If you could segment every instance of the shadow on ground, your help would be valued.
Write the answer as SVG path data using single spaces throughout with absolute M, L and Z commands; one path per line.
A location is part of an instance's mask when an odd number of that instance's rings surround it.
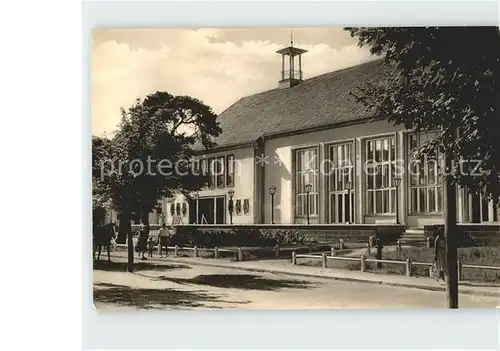
M 221 275 L 213 274 L 211 275 L 200 275 L 193 278 L 174 278 L 162 276 L 158 277 L 157 280 L 169 281 L 181 284 L 186 284 L 203 285 L 221 288 L 232 288 L 250 290 L 256 290 L 275 291 L 288 288 L 302 289 L 311 288 L 312 284 L 306 281 L 292 280 L 268 279 L 255 275 L 243 275 L 235 274 Z
M 133 268 L 134 266 L 134 272 L 141 271 L 151 271 L 158 270 L 160 271 L 176 269 L 191 269 L 190 265 L 174 264 L 157 264 L 142 262 L 135 262 Z M 127 263 L 123 262 L 94 261 L 93 268 L 94 270 L 98 270 L 116 272 L 127 272 Z
M 130 306 L 145 309 L 161 309 L 169 307 L 174 308 L 223 308 L 212 305 L 215 303 L 222 303 L 239 305 L 248 303 L 249 302 L 229 301 L 224 300 L 219 296 L 202 291 L 185 291 L 173 289 L 150 289 L 132 288 L 128 286 L 118 285 L 106 283 L 96 283 L 94 289 L 94 300 L 95 304 L 102 303 L 114 304 L 124 306 Z

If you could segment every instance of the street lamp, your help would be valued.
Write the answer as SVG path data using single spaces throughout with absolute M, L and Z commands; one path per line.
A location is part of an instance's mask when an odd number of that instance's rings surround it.
M 396 220 L 396 224 L 400 224 L 399 221 L 399 211 L 398 207 L 399 192 L 398 190 L 401 183 L 401 178 L 399 177 L 394 177 L 393 179 L 393 183 L 396 189 L 395 190 L 395 208 Z
M 347 191 L 349 202 L 348 201 L 350 208 L 349 206 L 348 212 L 349 210 L 349 219 L 346 223 L 351 224 L 351 222 L 354 222 L 352 214 L 353 205 L 351 199 L 351 191 L 353 188 L 353 182 L 349 181 L 347 181 L 345 185 L 345 187 Z
M 233 197 L 235 193 L 234 190 L 232 190 L 228 191 L 229 200 L 228 207 L 228 208 L 230 216 L 230 222 L 231 226 L 233 224 L 232 220 L 233 206 Z
M 196 219 L 195 224 L 198 224 L 199 214 L 199 194 L 197 191 L 194 195 L 194 197 L 196 201 Z
M 269 193 L 271 196 L 271 220 L 272 224 L 276 224 L 274 222 L 274 196 L 276 192 L 276 187 L 273 185 L 269 187 Z
M 307 224 L 310 224 L 310 215 L 309 194 L 312 190 L 312 185 L 310 184 L 306 184 L 305 186 L 305 190 L 307 195 L 306 199 L 307 217 Z

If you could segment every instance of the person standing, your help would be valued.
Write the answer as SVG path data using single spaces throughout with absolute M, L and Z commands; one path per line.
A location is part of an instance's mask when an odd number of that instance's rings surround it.
M 159 250 L 160 258 L 164 257 L 163 256 L 163 248 L 165 248 L 165 256 L 168 256 L 168 245 L 169 231 L 165 223 L 163 223 L 158 235 L 159 239 Z

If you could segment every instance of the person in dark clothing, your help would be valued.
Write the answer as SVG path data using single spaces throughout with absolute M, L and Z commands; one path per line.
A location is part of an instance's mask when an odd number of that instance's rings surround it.
M 147 251 L 147 245 L 149 234 L 148 236 L 148 231 L 144 228 L 142 228 L 139 233 L 138 244 L 137 242 L 138 247 L 138 251 L 141 256 L 142 261 L 143 260 L 147 260 L 146 256 L 145 258 L 145 254 Z
M 437 234 L 434 241 L 434 266 L 433 264 L 434 275 L 438 282 L 441 282 L 445 280 L 445 251 L 443 246 L 444 240 L 444 231 L 442 227 L 439 227 Z

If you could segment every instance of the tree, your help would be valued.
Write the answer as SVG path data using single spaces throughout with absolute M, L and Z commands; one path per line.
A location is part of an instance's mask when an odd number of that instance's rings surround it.
M 500 173 L 500 121 L 499 110 L 500 39 L 498 27 L 436 27 L 428 28 L 394 27 L 390 28 L 345 28 L 352 36 L 357 38 L 359 46 L 369 46 L 371 54 L 383 56 L 384 63 L 389 67 L 387 79 L 379 84 L 373 83 L 362 86 L 352 92 L 355 98 L 373 111 L 375 117 L 385 117 L 395 124 L 417 131 L 441 130 L 440 134 L 419 150 L 420 155 L 432 155 L 437 148 L 451 157 L 453 166 L 450 176 L 452 183 L 467 187 L 474 192 L 480 192 L 487 197 L 498 199 L 500 195 L 499 177 Z
M 452 234 L 456 225 L 456 202 L 455 185 L 466 187 L 471 191 L 492 199 L 496 204 L 500 195 L 500 155 L 499 90 L 498 78 L 500 71 L 500 38 L 498 29 L 493 27 L 394 28 L 345 28 L 352 36 L 357 38 L 360 46 L 369 46 L 372 54 L 383 56 L 384 63 L 389 67 L 387 78 L 384 82 L 367 84 L 352 92 L 354 97 L 372 111 L 375 117 L 385 117 L 395 124 L 417 131 L 431 131 L 440 130 L 439 134 L 419 149 L 416 156 L 435 157 L 437 149 L 445 155 L 444 193 L 445 211 L 445 233 L 448 307 L 458 309 L 457 248 Z
M 149 213 L 158 208 L 159 199 L 170 197 L 179 192 L 187 196 L 194 191 L 199 190 L 206 182 L 206 177 L 196 172 L 192 160 L 198 144 L 208 148 L 215 146 L 213 138 L 219 135 L 221 131 L 216 120 L 216 116 L 210 107 L 198 100 L 187 96 L 174 96 L 166 92 L 157 92 L 139 100 L 127 110 L 122 109 L 122 118 L 117 131 L 108 143 L 99 144 L 99 139 L 93 139 L 93 148 L 96 143 L 96 161 L 100 156 L 98 169 L 93 175 L 97 182 L 96 191 L 110 199 L 113 207 L 120 215 L 118 242 L 124 242 L 128 237 L 129 265 L 128 271 L 132 271 L 133 257 L 131 219 L 140 217 L 145 229 L 149 232 Z

